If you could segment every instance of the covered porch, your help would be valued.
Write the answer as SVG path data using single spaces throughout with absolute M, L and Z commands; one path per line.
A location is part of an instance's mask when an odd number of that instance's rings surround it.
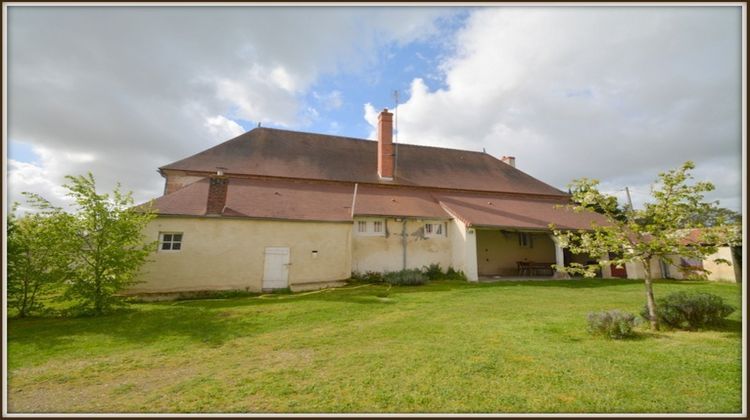
M 480 281 L 516 278 L 530 279 L 535 278 L 547 279 L 554 278 L 570 278 L 568 274 L 554 269 L 553 265 L 570 266 L 572 262 L 584 264 L 589 263 L 592 259 L 587 255 L 578 255 L 560 247 L 549 230 L 532 230 L 501 228 L 476 228 L 476 243 L 477 273 Z

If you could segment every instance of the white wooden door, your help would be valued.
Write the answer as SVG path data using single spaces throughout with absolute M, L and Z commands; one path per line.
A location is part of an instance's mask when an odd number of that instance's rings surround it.
M 288 273 L 290 262 L 290 257 L 289 248 L 285 247 L 265 247 L 264 273 L 262 289 L 282 289 L 288 287 Z

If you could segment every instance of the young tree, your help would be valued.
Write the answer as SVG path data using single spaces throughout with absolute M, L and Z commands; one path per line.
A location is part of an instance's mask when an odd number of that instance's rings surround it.
M 39 211 L 25 215 L 20 218 L 16 216 L 17 202 L 13 207 L 7 219 L 7 291 L 8 303 L 17 309 L 19 317 L 25 317 L 35 310 L 42 308 L 37 299 L 42 292 L 51 285 L 62 282 L 66 277 L 70 262 L 71 217 L 39 196 L 27 193 L 28 202 Z
M 97 314 L 101 314 L 120 301 L 117 293 L 135 283 L 134 277 L 151 252 L 156 249 L 156 242 L 145 242 L 142 231 L 155 216 L 148 208 L 141 206 L 135 210 L 131 193 L 122 194 L 119 183 L 112 195 L 96 193 L 94 176 L 90 173 L 86 176 L 66 176 L 70 183 L 65 186 L 76 202 L 77 212 L 73 214 L 72 228 L 75 233 L 75 252 L 71 266 L 68 295 L 79 298 Z
M 718 203 L 703 201 L 703 193 L 713 190 L 713 185 L 708 182 L 697 182 L 691 185 L 686 184 L 692 177 L 689 172 L 696 166 L 688 160 L 681 168 L 660 174 L 652 192 L 652 202 L 646 204 L 642 210 L 627 208 L 623 213 L 618 207 L 616 197 L 605 195 L 598 190 L 598 181 L 585 178 L 573 181 L 572 203 L 569 207 L 576 212 L 596 212 L 604 215 L 607 223 L 593 224 L 591 230 L 565 231 L 558 230 L 551 226 L 562 247 L 568 247 L 572 252 L 587 254 L 596 260 L 597 264 L 587 265 L 573 264 L 569 267 L 555 267 L 563 271 L 593 276 L 596 269 L 612 264 L 621 265 L 631 261 L 643 267 L 646 298 L 650 327 L 655 330 L 659 328 L 652 284 L 651 266 L 657 259 L 669 264 L 671 256 L 678 255 L 689 258 L 702 259 L 716 251 L 718 246 L 739 238 L 735 226 L 717 224 L 708 229 L 702 229 L 701 241 L 685 241 L 692 228 L 705 228 L 702 218 L 695 216 L 711 213 Z M 619 256 L 611 261 L 601 256 L 615 253 Z

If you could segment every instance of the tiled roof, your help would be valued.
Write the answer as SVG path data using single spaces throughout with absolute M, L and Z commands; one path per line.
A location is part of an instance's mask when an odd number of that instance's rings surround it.
M 353 214 L 362 216 L 367 215 L 411 217 L 417 217 L 446 219 L 451 218 L 442 208 L 429 190 L 415 188 L 389 187 L 382 187 L 360 184 L 357 190 Z
M 446 210 L 466 224 L 472 226 L 503 227 L 521 229 L 549 229 L 549 224 L 553 224 L 559 229 L 590 229 L 592 222 L 606 224 L 604 217 L 596 214 L 588 213 L 576 213 L 565 208 L 558 208 L 558 206 L 567 204 L 567 200 L 520 198 L 500 195 L 484 194 L 458 194 L 441 194 L 438 198 L 439 202 Z
M 565 193 L 485 153 L 461 150 L 403 144 L 396 144 L 397 157 L 394 181 L 382 181 L 377 174 L 377 142 L 368 140 L 266 128 L 256 128 L 235 138 L 189 157 L 162 167 L 161 170 L 179 170 L 208 173 L 214 173 L 218 167 L 223 167 L 228 175 L 254 175 L 315 180 L 322 180 L 468 190 L 565 196 Z
M 228 185 L 226 206 L 221 216 L 236 217 L 339 222 L 351 220 L 351 209 L 353 186 L 342 184 L 307 183 L 292 181 L 280 180 L 231 179 Z M 157 214 L 168 215 L 205 216 L 208 191 L 208 178 L 189 185 L 172 193 L 153 200 L 153 205 Z
M 498 227 L 520 229 L 547 229 L 550 222 L 563 229 L 585 229 L 590 227 L 592 220 L 604 223 L 603 217 L 584 213 L 577 213 L 554 206 L 567 203 L 565 198 L 539 199 L 516 197 L 507 194 L 489 193 L 445 193 L 441 190 L 410 187 L 386 187 L 358 184 L 355 200 L 354 184 L 274 179 L 255 179 L 229 178 L 226 206 L 221 216 L 230 217 L 263 218 L 308 221 L 351 221 L 353 216 L 381 216 L 447 219 L 455 217 L 470 226 Z M 168 215 L 205 216 L 208 191 L 208 179 L 204 179 L 152 201 L 158 214 Z

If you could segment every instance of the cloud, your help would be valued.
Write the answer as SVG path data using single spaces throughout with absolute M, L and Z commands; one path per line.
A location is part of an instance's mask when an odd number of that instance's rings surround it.
M 207 118 L 204 125 L 214 137 L 217 141 L 222 141 L 236 137 L 244 133 L 245 131 L 238 123 L 221 115 Z
M 480 10 L 472 14 L 457 35 L 455 53 L 444 58 L 440 65 L 446 87 L 431 91 L 420 77 L 412 81 L 409 101 L 399 106 L 399 140 L 409 143 L 437 145 L 487 151 L 495 155 L 515 155 L 519 169 L 561 188 L 577 177 L 599 178 L 621 189 L 627 185 L 646 190 L 658 172 L 677 167 L 688 159 L 697 163 L 696 175 L 714 181 L 718 190 L 710 196 L 735 209 L 740 208 L 741 125 L 740 9 L 727 7 L 616 7 L 521 8 L 501 7 Z M 365 105 L 365 118 L 373 125 L 374 106 Z
M 341 107 L 343 103 L 343 96 L 341 92 L 337 90 L 334 90 L 326 94 L 321 94 L 317 92 L 313 92 L 314 98 L 327 110 L 337 109 Z
M 378 50 L 390 44 L 403 45 L 434 33 L 436 20 L 451 10 L 431 8 L 223 7 L 39 7 L 10 6 L 8 16 L 8 139 L 28 143 L 47 154 L 37 165 L 14 162 L 9 167 L 9 202 L 19 198 L 21 190 L 49 194 L 52 201 L 64 199 L 53 185 L 63 184 L 63 175 L 93 172 L 103 190 L 111 190 L 117 180 L 141 202 L 162 194 L 163 182 L 155 168 L 203 150 L 240 132 L 239 119 L 291 127 L 303 126 L 316 118 L 319 111 L 304 99 L 322 75 L 365 71 L 378 65 Z M 340 107 L 341 97 L 329 91 L 325 106 Z

